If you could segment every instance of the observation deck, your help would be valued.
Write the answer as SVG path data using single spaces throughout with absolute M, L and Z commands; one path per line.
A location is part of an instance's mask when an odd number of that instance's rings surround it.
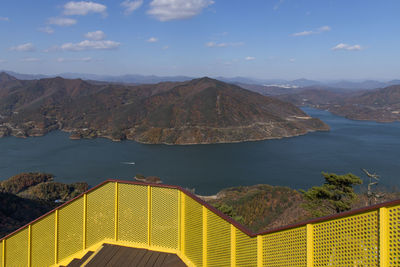
M 313 220 L 260 233 L 253 233 L 181 187 L 114 180 L 108 180 L 74 199 L 60 206 L 0 240 L 0 266 L 79 266 L 84 263 L 89 266 L 91 260 L 95 259 L 105 247 L 113 250 L 117 258 L 109 258 L 107 262 L 108 266 L 132 256 L 134 252 L 149 253 L 148 257 L 155 265 L 159 257 L 174 259 L 182 265 L 167 265 L 159 260 L 160 265 L 152 266 L 258 266 L 400 266 L 400 200 L 381 204 Z

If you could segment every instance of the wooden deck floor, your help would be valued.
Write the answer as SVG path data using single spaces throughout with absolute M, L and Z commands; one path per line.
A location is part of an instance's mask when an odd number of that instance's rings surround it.
M 101 250 L 87 263 L 86 262 L 86 267 L 118 266 L 153 267 L 184 267 L 186 266 L 182 260 L 178 256 L 174 254 L 164 253 L 128 247 L 119 246 L 115 245 L 105 244 Z M 73 261 L 67 266 L 81 266 L 77 265 L 77 261 Z M 81 265 L 84 261 L 80 261 Z

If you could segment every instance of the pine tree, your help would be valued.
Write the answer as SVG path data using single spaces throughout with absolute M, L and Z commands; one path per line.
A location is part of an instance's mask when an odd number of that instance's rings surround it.
M 350 173 L 342 175 L 338 175 L 334 173 L 323 173 L 321 174 L 324 176 L 325 182 L 322 186 L 317 186 L 313 187 L 307 191 L 301 190 L 305 199 L 304 207 L 311 212 L 313 216 L 322 216 L 330 214 L 343 212 L 351 209 L 351 205 L 357 196 L 354 192 L 353 185 L 362 184 L 362 180 L 357 176 Z

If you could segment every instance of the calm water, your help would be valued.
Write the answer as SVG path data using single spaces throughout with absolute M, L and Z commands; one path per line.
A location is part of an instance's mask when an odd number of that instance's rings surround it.
M 42 137 L 22 139 L 10 137 L 0 139 L 0 180 L 22 172 L 47 172 L 55 174 L 58 180 L 64 182 L 86 181 L 91 185 L 95 185 L 109 178 L 132 179 L 136 173 L 159 176 L 166 184 L 174 184 L 196 189 L 196 193 L 212 194 L 225 187 L 263 183 L 274 185 L 281 185 L 304 189 L 322 183 L 321 171 L 341 173 L 352 172 L 361 176 L 360 168 L 366 168 L 381 175 L 384 184 L 390 186 L 400 186 L 399 174 L 400 170 L 400 123 L 380 124 L 382 123 L 353 121 L 332 115 L 328 112 L 305 108 L 306 112 L 312 116 L 318 117 L 331 126 L 331 132 L 317 132 L 298 137 L 236 144 L 201 145 L 187 146 L 145 145 L 130 141 L 116 143 L 106 139 L 84 140 L 70 140 L 67 133 L 54 132 Z

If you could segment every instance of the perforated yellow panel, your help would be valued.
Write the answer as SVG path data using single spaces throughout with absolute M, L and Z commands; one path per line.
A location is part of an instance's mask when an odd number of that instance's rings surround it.
M 207 259 L 207 267 L 231 266 L 231 250 L 236 261 L 236 266 L 257 266 L 257 238 L 251 238 L 209 210 L 203 215 L 203 206 L 183 193 L 184 208 L 180 211 L 179 193 L 177 189 L 153 187 L 149 196 L 147 186 L 123 184 L 119 184 L 118 193 L 118 240 L 143 244 L 147 244 L 149 231 L 151 245 L 157 247 L 162 251 L 170 252 L 178 249 L 179 225 L 185 229 L 181 240 L 184 244 L 183 251 L 188 259 L 196 266 L 205 266 L 203 260 Z M 6 240 L 6 266 L 28 266 L 28 246 L 31 245 L 31 266 L 48 266 L 55 262 L 55 253 L 60 261 L 82 250 L 84 245 L 84 198 L 82 197 L 59 209 L 58 214 L 58 224 L 55 226 L 56 216 L 54 212 L 31 225 L 31 244 L 28 240 L 29 234 L 28 226 Z M 379 266 L 379 211 L 373 211 L 313 224 L 313 262 L 313 266 Z M 261 239 L 263 246 L 263 266 L 306 266 L 307 250 L 307 239 L 306 226 L 300 227 L 264 235 Z M 114 239 L 115 229 L 115 183 L 111 182 L 87 194 L 86 248 L 104 239 Z M 382 220 L 387 222 L 387 210 L 389 217 L 388 235 L 384 232 L 383 237 L 389 236 L 389 266 L 400 266 L 400 205 L 386 209 L 381 215 Z M 207 254 L 203 254 L 203 242 L 207 237 Z M 57 238 L 59 244 L 54 243 L 56 226 L 58 230 Z M 2 242 L 0 242 L 0 266 L 2 262 Z M 231 233 L 235 234 L 235 243 L 231 243 Z M 179 220 L 179 212 L 184 216 L 184 220 Z M 148 199 L 152 200 L 149 213 Z M 58 254 L 53 250 L 58 245 Z M 207 225 L 203 225 L 203 221 L 207 221 Z M 151 221 L 147 222 L 150 215 Z
M 253 266 L 257 266 L 257 238 L 255 237 L 251 238 L 240 230 L 236 229 L 236 265 L 239 266 L 246 266 L 248 267 Z
M 115 225 L 114 218 L 115 206 L 115 183 L 108 183 L 91 192 L 87 196 L 87 246 L 90 246 L 99 242 L 106 238 L 110 239 L 114 239 L 115 231 L 114 233 Z
M 178 190 L 174 189 L 154 187 L 153 186 L 151 196 L 152 194 L 151 211 L 151 245 L 167 248 L 174 249 L 178 249 L 178 207 L 179 203 L 178 198 Z
M 229 223 L 213 213 L 207 210 L 207 244 L 208 242 L 207 250 L 208 248 L 207 262 L 208 266 L 229 266 L 231 258 L 230 243 L 230 225 Z
M 59 211 L 58 228 L 58 255 L 59 261 L 79 251 L 83 248 L 83 197 L 77 199 L 70 203 L 66 206 L 62 207 Z
M 6 240 L 6 266 L 27 266 L 28 264 L 28 230 L 26 227 L 24 230 L 20 231 Z
M 396 206 L 388 209 L 389 213 L 389 260 L 390 266 L 400 266 L 400 206 Z
M 186 256 L 197 266 L 202 266 L 202 244 L 203 240 L 202 233 L 203 229 L 202 216 L 202 206 L 197 202 L 188 196 L 184 195 L 185 201 L 184 199 L 185 204 L 184 217 L 185 218 L 184 223 L 185 232 L 184 241 L 185 246 L 184 248 Z
M 375 211 L 362 214 L 320 223 L 314 225 L 314 266 L 378 266 L 378 257 L 377 255 L 379 243 L 378 226 L 378 213 Z
M 3 267 L 5 267 L 2 265 L 3 261 L 3 241 L 0 241 L 0 266 Z
M 32 225 L 32 242 L 31 240 L 32 248 L 32 253 L 31 258 L 32 262 L 32 266 L 49 266 L 54 264 L 55 238 L 55 214 L 53 213 L 38 221 Z
M 147 186 L 134 185 L 124 184 L 118 184 L 119 188 L 118 221 L 118 239 L 122 241 L 134 242 L 139 243 L 147 244 L 147 229 L 148 223 Z
M 268 234 L 263 236 L 263 258 L 264 266 L 306 266 L 306 258 L 307 254 L 306 241 L 306 226 L 274 233 Z

